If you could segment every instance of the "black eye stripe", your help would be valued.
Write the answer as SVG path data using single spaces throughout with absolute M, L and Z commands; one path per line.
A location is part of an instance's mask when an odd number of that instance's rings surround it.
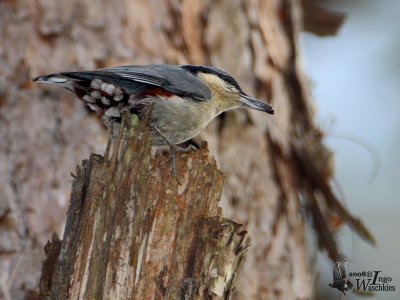
M 199 72 L 205 73 L 212 74 L 217 76 L 223 80 L 237 89 L 238 91 L 243 92 L 238 83 L 234 78 L 221 70 L 215 68 L 203 66 L 186 65 L 182 65 L 181 67 L 186 70 L 194 74 L 196 74 Z

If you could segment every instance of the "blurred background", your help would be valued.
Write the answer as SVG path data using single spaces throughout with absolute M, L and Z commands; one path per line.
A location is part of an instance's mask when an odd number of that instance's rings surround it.
M 341 249 L 349 259 L 348 271 L 355 272 L 380 270 L 382 276 L 390 276 L 397 292 L 376 292 L 373 299 L 400 299 L 400 265 L 397 258 L 400 252 L 399 156 L 400 107 L 399 103 L 400 87 L 400 0 L 308 1 L 221 0 L 115 1 L 72 0 L 0 1 L 0 295 L 7 299 L 37 299 L 41 264 L 44 256 L 43 246 L 55 231 L 62 235 L 72 180 L 70 174 L 91 152 L 103 153 L 108 134 L 94 115 L 66 91 L 30 84 L 30 77 L 57 71 L 91 69 L 123 64 L 184 63 L 211 65 L 224 69 L 235 76 L 248 93 L 271 102 L 277 112 L 273 118 L 266 118 L 262 113 L 239 110 L 228 113 L 211 124 L 200 136 L 209 142 L 210 151 L 226 176 L 221 205 L 226 216 L 245 225 L 252 237 L 252 244 L 237 282 L 235 299 L 308 299 L 312 294 L 318 299 L 343 299 L 343 295 L 327 286 L 332 280 L 332 264 L 325 252 L 317 252 L 315 240 L 311 238 L 307 254 L 304 240 L 316 230 L 306 227 L 300 198 L 305 199 L 305 211 L 318 198 L 319 212 L 324 222 L 329 223 L 330 212 L 318 188 L 303 186 L 299 178 L 307 182 L 306 166 L 294 163 L 292 153 L 313 155 L 310 163 L 324 180 L 330 180 L 330 155 L 321 143 L 321 136 L 311 120 L 310 106 L 315 106 L 317 123 L 325 134 L 323 141 L 334 153 L 334 191 L 351 213 L 363 220 L 379 242 L 374 249 L 343 225 L 336 235 Z M 301 4 L 313 3 L 346 14 L 345 22 L 334 37 L 321 37 L 301 31 Z M 308 253 L 317 257 L 317 277 L 309 266 Z M 359 299 L 358 295 L 349 292 L 345 299 Z M 300 63 L 306 76 L 297 68 Z
M 307 33 L 302 33 L 302 53 L 305 70 L 311 82 L 313 95 L 316 102 L 318 123 L 326 134 L 325 142 L 335 154 L 335 178 L 346 205 L 351 211 L 362 218 L 368 225 L 378 242 L 375 248 L 366 244 L 345 227 L 337 235 L 344 253 L 349 259 L 348 269 L 353 272 L 381 270 L 383 276 L 393 277 L 392 285 L 396 285 L 396 292 L 376 292 L 373 299 L 400 299 L 400 265 L 399 261 L 400 249 L 400 138 L 400 1 L 394 0 L 376 1 L 372 0 L 354 1 L 338 1 L 319 1 L 324 7 L 347 14 L 346 20 L 336 36 L 323 38 Z M 332 280 L 332 266 L 324 254 L 319 254 L 318 269 L 320 273 L 317 283 L 318 287 L 317 296 L 321 299 L 340 299 L 337 292 L 326 285 Z M 345 299 L 361 299 L 350 292 Z

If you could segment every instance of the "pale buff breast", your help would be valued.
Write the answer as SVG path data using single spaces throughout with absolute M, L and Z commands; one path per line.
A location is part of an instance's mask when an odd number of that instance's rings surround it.
M 201 101 L 195 102 L 183 99 L 177 96 L 176 96 L 165 99 L 159 99 L 155 102 L 150 121 L 150 125 L 154 127 L 172 144 L 178 144 L 186 141 L 192 138 L 198 134 L 205 128 L 216 115 L 215 109 L 211 101 Z M 153 144 L 156 145 L 165 144 L 165 142 L 156 135 L 153 139 Z

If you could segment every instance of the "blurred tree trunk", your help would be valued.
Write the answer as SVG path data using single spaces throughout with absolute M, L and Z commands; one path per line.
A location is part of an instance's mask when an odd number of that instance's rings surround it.
M 312 270 L 307 260 L 305 222 L 301 209 L 311 213 L 319 244 L 333 256 L 337 249 L 331 234 L 330 218 L 346 222 L 366 238 L 372 239 L 360 222 L 345 211 L 332 193 L 329 184 L 331 173 L 330 154 L 321 143 L 322 134 L 314 125 L 307 84 L 299 66 L 298 49 L 298 35 L 302 25 L 300 1 L 278 0 L 253 0 L 193 1 L 189 0 L 147 1 L 40 0 L 36 1 L 15 0 L 0 2 L 0 138 L 0 252 L 0 288 L 3 297 L 16 299 L 37 295 L 40 265 L 43 258 L 43 246 L 54 230 L 62 232 L 70 190 L 69 174 L 81 160 L 91 152 L 101 153 L 106 143 L 105 133 L 95 116 L 91 115 L 71 94 L 51 88 L 33 87 L 29 81 L 32 76 L 63 70 L 90 69 L 121 64 L 182 63 L 204 64 L 222 68 L 236 77 L 246 92 L 271 103 L 277 112 L 273 117 L 257 112 L 243 110 L 226 113 L 207 128 L 199 138 L 209 141 L 210 151 L 225 174 L 225 184 L 220 204 L 226 217 L 245 225 L 251 236 L 252 243 L 237 282 L 234 299 L 308 299 L 312 292 Z

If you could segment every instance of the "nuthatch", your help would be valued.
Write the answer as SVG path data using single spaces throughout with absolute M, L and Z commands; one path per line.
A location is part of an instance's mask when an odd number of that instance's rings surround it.
M 245 107 L 262 111 L 273 114 L 273 109 L 269 104 L 254 99 L 244 93 L 235 79 L 223 71 L 212 67 L 188 65 L 150 65 L 146 66 L 126 66 L 107 68 L 94 71 L 70 72 L 64 72 L 51 74 L 34 78 L 33 81 L 52 83 L 58 84 L 75 93 L 89 108 L 97 113 L 107 127 L 113 127 L 121 122 L 121 111 L 127 110 L 142 117 L 149 107 L 153 105 L 150 117 L 149 124 L 152 129 L 152 145 L 159 145 L 169 144 L 171 147 L 189 140 L 195 136 L 203 129 L 217 116 L 223 112 L 240 107 Z

